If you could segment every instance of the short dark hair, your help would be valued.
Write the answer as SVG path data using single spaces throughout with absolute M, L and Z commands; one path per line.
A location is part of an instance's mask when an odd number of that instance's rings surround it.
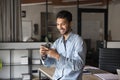
M 72 15 L 69 11 L 63 10 L 59 12 L 58 11 L 58 15 L 57 13 L 56 19 L 59 18 L 66 18 L 70 23 L 72 20 Z

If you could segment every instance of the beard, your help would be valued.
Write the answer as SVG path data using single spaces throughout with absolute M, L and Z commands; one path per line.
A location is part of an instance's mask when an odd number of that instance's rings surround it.
M 59 31 L 61 35 L 65 35 L 69 33 L 71 30 L 72 29 L 66 29 L 68 30 L 63 29 L 59 29 Z

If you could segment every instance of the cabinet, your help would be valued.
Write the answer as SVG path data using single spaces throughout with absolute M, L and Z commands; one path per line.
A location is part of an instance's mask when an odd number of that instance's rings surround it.
M 32 80 L 34 78 L 39 77 L 39 72 L 37 71 L 40 65 L 41 65 L 39 52 L 39 48 L 42 43 L 42 45 L 47 43 L 42 42 L 26 43 L 21 43 L 23 42 L 19 43 L 20 42 L 16 43 L 18 42 L 14 43 L 0 43 L 0 58 L 2 61 L 2 65 L 3 63 L 2 69 L 0 71 L 0 80 L 2 79 L 3 80 L 25 80 L 23 79 L 26 75 L 26 77 L 30 77 L 30 79 L 28 80 Z M 28 63 L 26 63 L 27 61 L 25 60 L 28 60 Z
M 48 20 L 46 20 L 46 13 L 45 12 L 41 12 L 41 38 L 44 38 L 48 33 L 48 37 L 50 41 L 55 41 L 60 35 L 58 31 L 57 32 L 56 23 L 55 14 L 51 12 L 48 12 Z M 46 23 L 46 21 L 47 21 L 47 22 Z M 48 25 L 47 26 L 47 24 L 48 24 Z

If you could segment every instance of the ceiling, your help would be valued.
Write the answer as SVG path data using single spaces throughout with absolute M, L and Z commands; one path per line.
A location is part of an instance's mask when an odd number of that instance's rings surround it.
M 97 4 L 97 5 L 101 6 L 106 5 L 108 1 L 109 1 L 109 2 L 113 0 L 79 0 L 80 1 L 76 0 L 48 0 L 49 3 L 47 3 L 52 5 L 59 6 L 67 6 L 74 5 L 78 4 L 79 1 L 79 5 L 89 4 L 93 5 L 91 4 Z M 45 4 L 47 0 L 21 0 L 21 3 L 24 4 L 38 3 Z M 100 4 L 98 4 L 98 3 L 99 3 Z

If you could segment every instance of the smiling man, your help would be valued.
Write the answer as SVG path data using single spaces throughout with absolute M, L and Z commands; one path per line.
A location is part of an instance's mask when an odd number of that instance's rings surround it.
M 55 68 L 55 72 L 53 76 L 53 80 L 82 80 L 82 74 L 83 68 L 85 64 L 86 51 L 86 47 L 84 42 L 82 38 L 79 35 L 72 32 L 71 24 L 72 22 L 72 14 L 68 11 L 65 10 L 61 11 L 57 14 L 56 19 L 57 28 L 61 35 L 61 37 L 60 37 L 55 41 L 51 47 L 52 48 L 48 48 L 44 46 L 41 46 L 40 49 L 40 53 L 42 57 L 43 55 L 43 57 L 47 55 L 47 57 L 45 57 L 43 61 L 45 66 L 52 66 L 50 65 L 55 64 L 56 70 Z

